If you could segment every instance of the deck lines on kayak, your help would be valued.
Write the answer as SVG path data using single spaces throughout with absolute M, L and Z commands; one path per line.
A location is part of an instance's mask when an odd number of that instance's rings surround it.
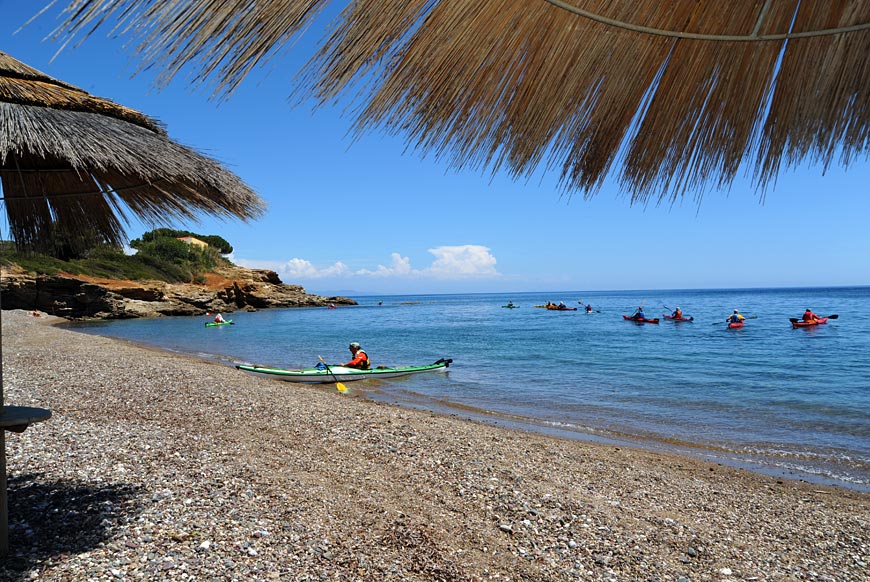
M 442 358 L 432 364 L 420 366 L 388 367 L 382 367 L 366 370 L 355 369 L 342 366 L 330 366 L 322 368 L 311 368 L 292 370 L 244 364 L 235 365 L 237 369 L 257 375 L 291 382 L 308 383 L 324 383 L 343 382 L 370 379 L 385 379 L 438 371 L 446 371 L 454 360 Z

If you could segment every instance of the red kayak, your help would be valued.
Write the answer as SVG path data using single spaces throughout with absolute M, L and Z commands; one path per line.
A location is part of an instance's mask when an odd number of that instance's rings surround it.
M 745 325 L 743 321 L 738 321 L 740 322 L 734 322 L 728 323 L 728 328 L 731 329 L 741 328 Z
M 663 318 L 677 322 L 684 321 L 688 322 L 692 322 L 694 318 L 691 316 L 687 317 L 683 317 L 677 318 L 667 314 L 662 314 Z
M 549 307 L 545 307 L 549 310 L 558 311 L 577 311 L 578 308 L 560 307 L 557 306 Z
M 623 315 L 624 320 L 633 321 L 639 323 L 644 323 L 659 324 L 659 318 L 650 319 L 646 318 L 644 319 L 640 319 L 625 315 Z
M 818 325 L 827 323 L 829 318 L 825 317 L 814 321 L 792 321 L 793 328 L 806 327 L 810 327 Z

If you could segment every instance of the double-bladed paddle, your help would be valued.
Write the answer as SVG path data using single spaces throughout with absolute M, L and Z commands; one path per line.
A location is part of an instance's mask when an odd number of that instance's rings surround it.
M 327 372 L 332 376 L 336 383 L 336 387 L 339 392 L 343 393 L 347 392 L 347 387 L 342 383 L 338 381 L 335 375 L 330 368 L 326 363 L 321 356 L 318 356 L 319 360 L 323 363 L 326 368 Z

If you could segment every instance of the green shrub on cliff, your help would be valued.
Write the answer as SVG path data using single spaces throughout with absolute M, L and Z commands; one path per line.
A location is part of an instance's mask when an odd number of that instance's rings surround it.
M 217 249 L 221 255 L 229 254 L 233 252 L 233 248 L 228 241 L 217 235 L 203 235 L 187 231 L 164 228 L 160 228 L 144 233 L 140 239 L 135 239 L 130 242 L 131 247 L 138 248 L 140 244 L 154 241 L 154 240 L 166 238 L 177 239 L 187 237 L 192 237 L 200 240 Z

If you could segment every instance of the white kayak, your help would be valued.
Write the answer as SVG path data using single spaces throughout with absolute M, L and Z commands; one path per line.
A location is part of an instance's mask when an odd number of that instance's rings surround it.
M 257 375 L 291 382 L 306 383 L 321 383 L 344 382 L 368 379 L 385 379 L 430 372 L 441 371 L 446 371 L 453 360 L 442 358 L 432 364 L 420 366 L 391 367 L 382 367 L 366 370 L 336 366 L 329 366 L 328 371 L 325 367 L 294 370 L 272 368 L 250 365 L 236 365 L 237 369 Z

